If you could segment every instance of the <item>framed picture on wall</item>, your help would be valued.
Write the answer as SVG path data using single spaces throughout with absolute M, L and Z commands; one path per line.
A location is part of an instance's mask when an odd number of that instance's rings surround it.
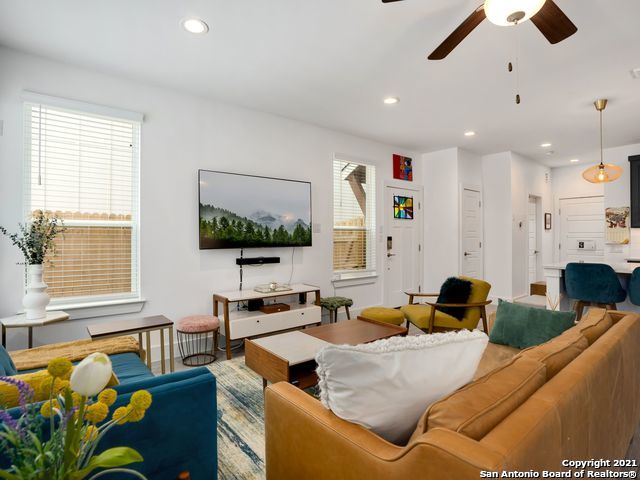
M 545 230 L 551 230 L 552 226 L 552 214 L 550 213 L 545 213 L 544 217 L 545 221 Z

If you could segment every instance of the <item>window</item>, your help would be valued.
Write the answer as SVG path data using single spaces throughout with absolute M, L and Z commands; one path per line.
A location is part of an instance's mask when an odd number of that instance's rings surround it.
M 341 158 L 334 158 L 334 211 L 333 234 L 333 263 L 334 277 L 338 279 L 374 275 L 376 267 L 375 234 L 375 225 L 376 209 L 375 204 L 376 190 L 375 167 L 358 163 Z
M 120 118 L 102 113 L 115 113 L 110 109 L 43 97 L 45 101 L 27 101 L 24 108 L 25 128 L 25 167 L 26 217 L 38 209 L 62 218 L 66 228 L 65 233 L 56 239 L 55 255 L 49 258 L 44 267 L 44 280 L 49 285 L 48 292 L 56 304 L 65 303 L 135 298 L 139 296 L 138 251 L 138 175 L 141 119 Z

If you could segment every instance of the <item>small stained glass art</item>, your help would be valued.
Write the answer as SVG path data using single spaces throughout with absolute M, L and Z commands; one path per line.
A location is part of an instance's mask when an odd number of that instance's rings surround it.
M 409 219 L 409 220 L 414 218 L 413 203 L 413 197 L 400 196 L 394 195 L 393 199 L 394 203 L 394 218 L 399 219 Z

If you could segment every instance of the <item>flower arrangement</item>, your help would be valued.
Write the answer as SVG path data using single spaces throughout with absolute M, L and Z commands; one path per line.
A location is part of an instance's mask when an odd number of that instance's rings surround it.
M 40 210 L 34 212 L 31 222 L 27 224 L 19 224 L 19 232 L 10 235 L 5 227 L 0 226 L 0 233 L 9 236 L 13 244 L 19 248 L 22 252 L 27 265 L 42 265 L 46 256 L 49 251 L 53 251 L 55 238 L 65 230 L 64 224 L 57 216 L 53 216 Z
M 109 409 L 117 399 L 116 391 L 106 387 L 113 373 L 110 358 L 102 353 L 92 353 L 75 367 L 66 359 L 55 359 L 50 362 L 47 369 L 48 375 L 40 387 L 43 392 L 48 392 L 48 399 L 39 407 L 33 403 L 34 391 L 30 385 L 13 377 L 0 377 L 0 381 L 13 385 L 18 389 L 21 414 L 16 420 L 5 410 L 0 410 L 0 449 L 6 452 L 11 461 L 11 467 L 7 470 L 0 471 L 0 480 L 93 480 L 109 473 L 128 474 L 137 478 L 146 480 L 145 476 L 134 470 L 122 467 L 143 460 L 142 456 L 134 449 L 127 447 L 115 447 L 96 454 L 99 443 L 107 432 L 119 425 L 142 420 L 152 401 L 152 395 L 146 390 L 139 390 L 132 394 L 129 404 L 118 408 L 109 416 Z M 48 439 L 44 440 L 47 423 L 49 432 Z

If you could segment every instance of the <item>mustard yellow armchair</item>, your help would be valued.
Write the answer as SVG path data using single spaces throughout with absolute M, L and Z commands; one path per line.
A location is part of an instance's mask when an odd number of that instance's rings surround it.
M 409 297 L 409 304 L 400 308 L 407 320 L 407 326 L 411 323 L 425 332 L 430 334 L 436 331 L 443 331 L 465 329 L 472 330 L 476 328 L 481 319 L 484 331 L 488 333 L 486 307 L 492 301 L 487 299 L 491 286 L 487 281 L 461 276 L 459 278 L 470 281 L 472 285 L 471 291 L 468 301 L 463 304 L 441 304 L 433 302 L 414 303 L 415 297 L 438 297 L 439 294 L 405 292 Z M 463 318 L 460 320 L 442 311 L 443 307 L 461 307 L 466 309 Z

